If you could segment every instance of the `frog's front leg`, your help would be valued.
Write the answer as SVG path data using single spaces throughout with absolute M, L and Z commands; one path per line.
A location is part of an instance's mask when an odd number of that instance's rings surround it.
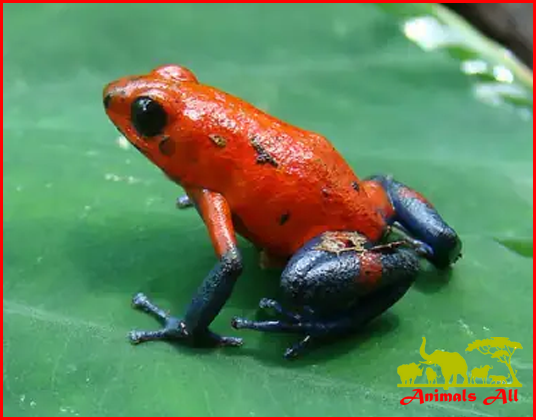
M 142 310 L 152 315 L 163 324 L 163 329 L 155 331 L 132 331 L 129 336 L 133 344 L 149 341 L 159 340 L 188 341 L 194 343 L 213 345 L 225 345 L 236 346 L 242 343 L 241 339 L 230 337 L 222 337 L 208 330 L 210 325 L 230 296 L 236 282 L 242 271 L 242 259 L 236 244 L 236 239 L 231 219 L 231 212 L 224 197 L 219 194 L 204 190 L 188 191 L 207 227 L 219 261 L 205 279 L 190 303 L 185 315 L 182 319 L 169 316 L 166 312 L 155 305 L 143 294 L 137 294 L 133 300 L 134 307 Z
M 416 278 L 419 270 L 419 259 L 412 243 L 402 244 L 395 246 L 376 246 L 355 232 L 328 232 L 309 242 L 292 258 L 282 274 L 281 285 L 288 302 L 298 309 L 293 312 L 285 309 L 278 302 L 268 299 L 261 300 L 260 307 L 273 309 L 284 318 L 280 320 L 254 321 L 235 317 L 232 324 L 235 329 L 249 329 L 263 331 L 298 333 L 304 335 L 303 339 L 285 352 L 285 357 L 295 357 L 318 338 L 339 336 L 357 330 L 387 310 L 403 297 Z

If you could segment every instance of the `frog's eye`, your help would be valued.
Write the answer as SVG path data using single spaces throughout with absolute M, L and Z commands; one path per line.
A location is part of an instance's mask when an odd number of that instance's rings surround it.
M 146 96 L 135 98 L 131 106 L 131 122 L 136 131 L 141 135 L 147 137 L 152 137 L 162 133 L 167 123 L 167 115 L 163 107 L 158 102 L 151 98 Z

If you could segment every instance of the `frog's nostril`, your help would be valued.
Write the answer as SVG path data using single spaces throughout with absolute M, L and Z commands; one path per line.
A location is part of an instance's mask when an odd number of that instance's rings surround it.
M 103 102 L 105 109 L 108 109 L 111 103 L 112 97 L 112 95 L 111 94 L 107 94 L 104 98 Z

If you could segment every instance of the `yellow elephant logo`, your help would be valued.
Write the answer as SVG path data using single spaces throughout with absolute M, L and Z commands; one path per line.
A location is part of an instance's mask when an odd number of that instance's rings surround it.
M 436 387 L 441 386 L 445 389 L 456 386 L 469 387 L 496 387 L 500 385 L 504 387 L 523 387 L 516 376 L 517 372 L 512 369 L 511 360 L 516 350 L 523 349 L 521 344 L 504 337 L 494 337 L 482 340 L 476 340 L 468 345 L 464 352 L 470 352 L 477 350 L 484 355 L 490 355 L 492 359 L 508 369 L 507 375 L 497 375 L 495 370 L 490 374 L 493 369 L 501 367 L 488 364 L 479 366 L 469 370 L 466 360 L 460 353 L 441 350 L 427 351 L 426 337 L 422 337 L 422 341 L 419 351 L 422 360 L 398 366 L 397 373 L 401 380 L 397 387 Z M 423 376 L 423 371 L 425 383 L 414 383 L 416 379 Z M 442 378 L 441 383 L 437 378 Z

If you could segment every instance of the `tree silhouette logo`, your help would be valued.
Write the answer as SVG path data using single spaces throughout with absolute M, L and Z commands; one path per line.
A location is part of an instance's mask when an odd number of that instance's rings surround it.
M 419 349 L 421 360 L 417 360 L 410 363 L 398 366 L 397 373 L 401 380 L 397 387 L 442 387 L 446 389 L 457 386 L 466 387 L 523 387 L 516 376 L 517 372 L 512 369 L 511 360 L 517 350 L 523 349 L 522 345 L 505 337 L 493 337 L 488 339 L 476 340 L 468 344 L 465 352 L 479 351 L 482 355 L 491 356 L 490 361 L 470 369 L 462 355 L 457 352 L 450 352 L 443 350 L 436 350 L 430 353 L 426 345 L 426 338 L 422 336 L 422 342 Z
M 501 363 L 506 365 L 509 372 L 509 378 L 500 377 L 499 379 L 497 375 L 490 375 L 490 377 L 494 377 L 492 382 L 498 383 L 500 381 L 504 386 L 522 387 L 522 385 L 519 381 L 516 376 L 517 371 L 514 372 L 511 366 L 511 360 L 517 349 L 524 349 L 520 343 L 510 341 L 509 338 L 501 337 L 492 337 L 491 339 L 477 340 L 469 344 L 465 351 L 469 352 L 477 350 L 484 355 L 491 355 L 491 358 L 496 360 Z M 511 377 L 511 383 L 506 382 Z

